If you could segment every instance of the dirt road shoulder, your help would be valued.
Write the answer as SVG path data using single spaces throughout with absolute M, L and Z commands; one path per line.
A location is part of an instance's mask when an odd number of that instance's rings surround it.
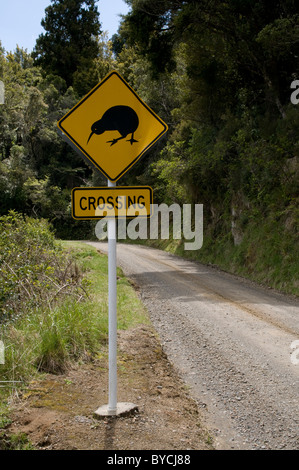
M 29 389 L 19 399 L 15 399 L 13 405 L 13 421 L 6 433 L 26 433 L 36 449 L 61 450 L 161 450 L 212 450 L 212 438 L 201 426 L 197 405 L 190 397 L 185 385 L 178 377 L 164 354 L 156 334 L 151 326 L 141 325 L 132 329 L 119 332 L 118 345 L 119 349 L 118 360 L 118 400 L 137 403 L 139 411 L 134 416 L 114 419 L 94 420 L 93 413 L 99 406 L 107 402 L 108 386 L 107 355 L 105 354 L 93 361 L 73 368 L 63 375 L 47 375 L 41 381 L 32 383 Z

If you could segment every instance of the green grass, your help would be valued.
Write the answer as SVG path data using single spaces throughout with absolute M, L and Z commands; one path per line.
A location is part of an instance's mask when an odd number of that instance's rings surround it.
M 21 451 L 30 450 L 35 450 L 34 447 L 29 440 L 27 435 L 24 433 L 12 434 L 8 435 L 4 432 L 0 432 L 0 450 L 23 450 Z
M 57 305 L 35 309 L 0 327 L 0 337 L 3 341 L 5 346 L 5 364 L 0 366 L 0 434 L 0 450 L 29 450 L 33 448 L 25 435 L 21 434 L 13 435 L 7 434 L 5 430 L 10 423 L 9 410 L 7 400 L 11 392 L 18 388 L 25 389 L 28 382 L 43 373 L 63 373 L 71 363 L 85 361 L 102 354 L 106 354 L 106 347 L 108 332 L 108 268 L 107 257 L 97 252 L 95 248 L 79 242 L 59 242 L 66 254 L 74 258 L 83 276 L 79 283 L 82 288 L 82 299 L 78 302 L 78 295 L 59 301 Z M 117 269 L 117 301 L 118 329 L 127 329 L 141 323 L 149 323 L 146 311 L 133 288 L 120 269 Z M 19 381 L 14 383 L 8 383 L 3 381 Z
M 299 268 L 299 239 L 295 224 L 291 227 L 281 218 L 256 216 L 244 229 L 244 236 L 240 245 L 235 247 L 231 234 L 224 231 L 216 236 L 212 235 L 208 228 L 204 234 L 202 249 L 194 251 L 184 251 L 184 240 L 137 240 L 136 243 L 144 244 L 167 251 L 174 254 L 201 262 L 205 264 L 217 266 L 227 272 L 241 276 L 263 285 L 280 291 L 287 294 L 299 296 L 299 282 L 298 278 Z
M 82 270 L 88 273 L 87 278 L 89 285 L 89 290 L 91 293 L 94 307 L 106 311 L 104 316 L 107 327 L 108 309 L 108 260 L 107 256 L 98 252 L 95 248 L 80 242 L 61 241 L 64 248 L 70 250 L 75 258 L 79 263 Z M 117 307 L 118 329 L 127 329 L 135 326 L 141 323 L 149 323 L 148 317 L 145 309 L 128 279 L 124 275 L 121 269 L 117 267 Z
M 29 440 L 27 435 L 23 433 L 11 434 L 6 433 L 5 430 L 11 423 L 12 421 L 10 417 L 10 413 L 8 405 L 6 403 L 0 402 L 0 450 L 35 450 Z
M 10 423 L 11 425 L 11 420 L 9 416 L 9 412 L 8 405 L 5 403 L 1 403 L 0 401 L 0 430 L 5 429 Z
M 98 253 L 96 249 L 80 242 L 60 242 L 64 250 L 74 258 L 83 274 L 81 302 L 71 296 L 56 305 L 34 310 L 12 322 L 1 326 L 1 337 L 5 346 L 5 364 L 0 366 L 0 380 L 13 380 L 25 383 L 39 372 L 62 373 L 72 361 L 83 361 L 98 353 L 106 345 L 108 332 L 108 280 L 107 257 Z M 118 270 L 117 297 L 118 329 L 126 329 L 141 323 L 149 323 L 146 312 L 136 293 L 119 268 Z

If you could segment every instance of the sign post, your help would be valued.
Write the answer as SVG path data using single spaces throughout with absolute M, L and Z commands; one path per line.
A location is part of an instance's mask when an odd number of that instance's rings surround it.
M 117 275 L 116 268 L 117 270 L 116 261 L 116 221 L 115 217 L 108 220 L 108 300 L 109 304 L 108 308 L 109 316 L 109 392 L 108 415 L 116 415 L 117 411 Z M 108 180 L 108 186 L 113 188 L 117 184 Z
M 59 132 L 63 139 L 85 159 L 95 167 L 101 171 L 108 181 L 108 188 L 74 188 L 72 192 L 72 214 L 74 219 L 101 219 L 107 213 L 108 233 L 108 264 L 109 360 L 109 377 L 108 404 L 100 407 L 94 413 L 95 417 L 118 416 L 124 416 L 138 409 L 133 403 L 117 403 L 117 275 L 116 252 L 116 218 L 135 216 L 135 208 L 142 217 L 151 217 L 152 189 L 148 187 L 116 187 L 116 181 L 136 163 L 168 130 L 167 125 L 142 100 L 122 77 L 116 71 L 112 71 L 61 119 L 58 123 Z M 111 210 L 113 215 L 109 216 Z

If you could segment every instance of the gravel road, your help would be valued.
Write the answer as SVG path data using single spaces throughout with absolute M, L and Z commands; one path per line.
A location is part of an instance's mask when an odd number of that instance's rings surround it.
M 142 300 L 158 333 L 168 358 L 188 386 L 201 411 L 202 420 L 215 438 L 215 446 L 219 449 L 299 449 L 299 368 L 291 344 L 299 338 L 299 304 L 296 300 L 257 286 L 252 283 L 212 268 L 174 256 L 162 251 L 146 247 L 118 243 L 117 248 L 118 264 L 139 289 Z M 89 242 L 103 252 L 107 253 L 107 243 Z

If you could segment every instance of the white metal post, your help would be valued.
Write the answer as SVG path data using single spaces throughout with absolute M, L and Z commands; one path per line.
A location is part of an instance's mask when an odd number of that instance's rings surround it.
M 127 402 L 117 403 L 117 274 L 116 251 L 116 217 L 108 219 L 108 298 L 109 332 L 108 336 L 109 344 L 109 396 L 108 405 L 104 405 L 97 409 L 94 414 L 95 417 L 100 419 L 107 416 L 127 416 L 134 412 L 138 411 L 138 406 L 133 403 Z M 116 183 L 108 180 L 108 187 L 116 187 Z
M 108 414 L 113 416 L 116 415 L 117 409 L 117 283 L 116 260 L 116 217 L 108 219 L 108 299 L 109 305 L 108 309 L 109 317 L 109 391 Z M 117 183 L 108 180 L 108 187 L 115 187 Z

